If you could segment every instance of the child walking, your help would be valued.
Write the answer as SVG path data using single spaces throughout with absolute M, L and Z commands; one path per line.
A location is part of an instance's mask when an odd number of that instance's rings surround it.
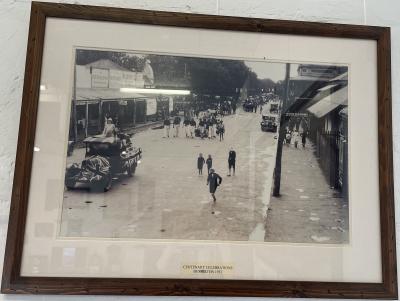
M 211 155 L 208 155 L 208 157 L 206 161 L 208 172 L 208 174 L 210 174 L 210 170 L 212 167 L 212 159 Z
M 202 154 L 203 153 L 200 153 L 198 158 L 197 161 L 197 166 L 199 175 L 202 175 L 203 165 L 205 164 L 205 160 Z

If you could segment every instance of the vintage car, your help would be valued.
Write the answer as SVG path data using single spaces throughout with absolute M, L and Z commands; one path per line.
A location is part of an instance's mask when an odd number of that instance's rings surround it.
M 261 129 L 262 131 L 273 132 L 277 132 L 278 122 L 278 115 L 269 113 L 262 116 L 262 119 L 260 125 L 261 125 Z
M 254 109 L 254 105 L 255 105 L 253 101 L 249 100 L 246 100 L 243 104 L 243 108 L 245 112 L 252 112 Z
M 66 166 L 65 185 L 68 190 L 78 188 L 86 188 L 90 190 L 103 191 L 107 191 L 111 188 L 113 179 L 119 178 L 125 174 L 129 176 L 133 176 L 142 156 L 142 150 L 133 146 L 130 136 L 122 133 L 112 137 L 105 137 L 101 135 L 86 138 L 84 141 L 86 149 L 85 158 L 80 165 L 76 163 Z
M 269 104 L 269 112 L 273 114 L 278 114 L 279 110 L 279 102 L 272 102 L 270 103 Z

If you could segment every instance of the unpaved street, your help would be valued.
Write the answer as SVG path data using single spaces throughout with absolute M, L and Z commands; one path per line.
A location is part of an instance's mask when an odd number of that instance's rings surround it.
M 147 130 L 134 136 L 134 144 L 143 149 L 143 157 L 133 178 L 126 177 L 114 183 L 112 189 L 106 193 L 89 192 L 83 190 L 65 191 L 60 235 L 70 237 L 140 238 L 149 239 L 172 239 L 264 241 L 265 213 L 269 202 L 272 172 L 275 163 L 276 143 L 275 134 L 262 132 L 259 123 L 261 118 L 259 113 L 247 113 L 240 111 L 235 115 L 224 117 L 226 133 L 224 141 L 195 138 L 187 139 L 182 131 L 179 138 L 163 138 L 163 130 Z M 224 180 L 216 192 L 217 201 L 214 206 L 206 184 L 207 170 L 205 165 L 202 177 L 197 174 L 197 157 L 200 152 L 206 158 L 210 153 L 213 158 L 213 167 Z M 236 176 L 227 177 L 227 159 L 230 146 L 237 152 L 236 167 Z M 72 157 L 67 157 L 67 162 L 80 162 L 84 156 L 84 149 L 76 149 Z

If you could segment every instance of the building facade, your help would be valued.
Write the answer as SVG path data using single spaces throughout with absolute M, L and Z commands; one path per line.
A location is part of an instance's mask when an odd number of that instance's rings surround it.
M 347 170 L 348 154 L 347 150 L 348 142 L 347 126 L 348 88 L 348 70 L 347 66 L 330 66 L 320 65 L 300 64 L 297 69 L 298 76 L 289 79 L 289 87 L 287 112 L 297 112 L 300 116 L 289 121 L 290 127 L 295 127 L 301 132 L 305 133 L 315 147 L 315 154 L 319 159 L 321 167 L 331 188 L 338 189 L 346 199 L 348 192 Z
M 154 74 L 149 60 L 146 60 L 143 71 L 135 71 L 129 70 L 107 59 L 102 59 L 86 65 L 75 65 L 75 88 L 72 97 L 72 102 L 70 135 L 70 139 L 78 141 L 88 136 L 98 134 L 102 132 L 106 118 L 112 118 L 114 123 L 122 130 L 136 127 L 139 124 L 143 124 L 149 121 L 162 120 L 170 111 L 170 103 L 174 100 L 172 98 L 153 94 L 143 94 L 127 91 L 121 91 L 121 88 L 146 88 L 154 86 Z

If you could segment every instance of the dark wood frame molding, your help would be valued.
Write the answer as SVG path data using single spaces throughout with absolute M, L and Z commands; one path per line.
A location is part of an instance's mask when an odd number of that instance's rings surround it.
M 348 298 L 397 299 L 397 278 L 392 156 L 391 89 L 391 67 L 390 28 L 366 26 L 260 19 L 153 11 L 64 4 L 33 2 L 31 12 L 19 133 L 5 256 L 1 292 L 7 294 L 60 294 L 177 295 L 247 296 L 280 297 Z M 20 273 L 26 218 L 37 114 L 45 28 L 48 17 L 77 19 L 197 28 L 312 36 L 375 40 L 377 44 L 378 78 L 379 166 L 380 208 L 382 269 L 383 283 L 346 283 L 290 281 L 197 280 L 189 279 L 145 279 L 22 277 Z

